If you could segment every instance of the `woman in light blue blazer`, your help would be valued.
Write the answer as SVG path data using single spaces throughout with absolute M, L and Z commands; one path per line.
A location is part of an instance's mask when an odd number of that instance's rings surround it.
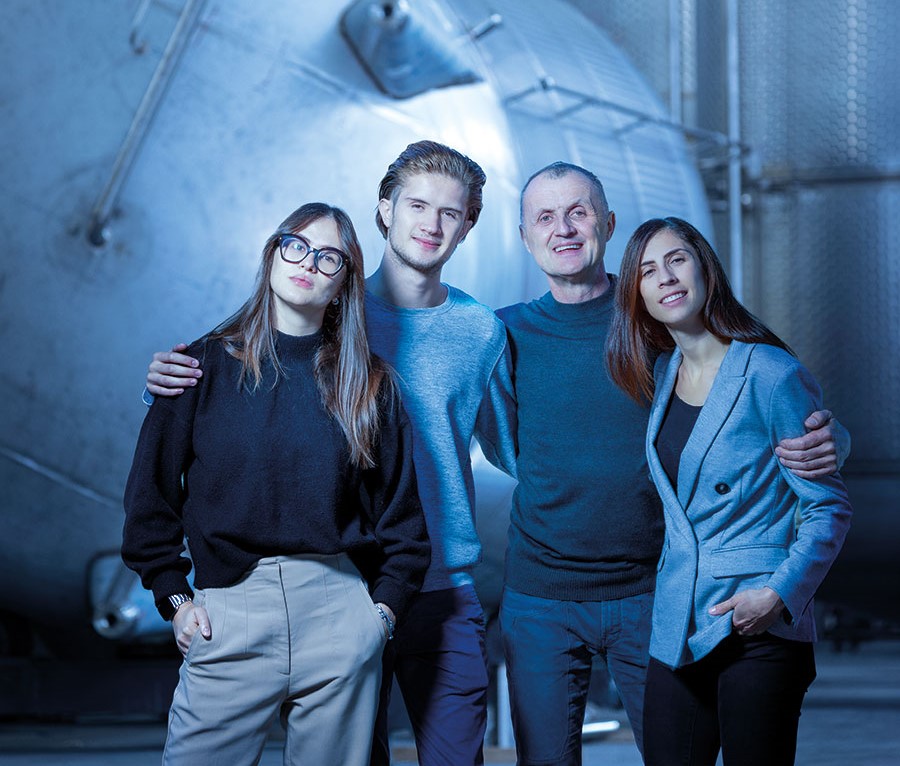
M 814 481 L 798 478 L 782 465 L 773 451 L 782 438 L 802 433 L 804 417 L 821 407 L 821 389 L 784 343 L 736 300 L 712 247 L 693 226 L 675 217 L 642 223 L 626 246 L 617 292 L 617 313 L 606 354 L 613 379 L 638 401 L 652 399 L 646 446 L 650 471 L 664 504 L 666 535 L 658 571 L 644 713 L 644 755 L 647 766 L 714 764 L 721 747 L 725 766 L 793 764 L 801 702 L 816 673 L 811 643 L 816 639 L 811 599 L 841 548 L 852 514 L 845 486 L 837 474 Z

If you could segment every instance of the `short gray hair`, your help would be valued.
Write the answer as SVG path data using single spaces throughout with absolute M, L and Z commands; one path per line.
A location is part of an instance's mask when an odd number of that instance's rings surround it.
M 597 212 L 609 213 L 609 207 L 603 186 L 598 177 L 590 171 L 580 166 L 563 161 L 557 161 L 540 169 L 531 175 L 524 185 L 520 194 L 520 225 L 524 223 L 524 196 L 531 183 L 537 178 L 545 175 L 551 178 L 557 179 L 569 174 L 576 173 L 584 177 L 589 183 L 601 202 L 602 210 Z

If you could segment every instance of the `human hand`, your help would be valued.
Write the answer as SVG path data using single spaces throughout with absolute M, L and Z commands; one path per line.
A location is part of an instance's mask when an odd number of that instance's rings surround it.
M 187 344 L 179 343 L 169 352 L 156 352 L 149 367 L 146 382 L 147 390 L 155 396 L 163 396 L 172 397 L 183 393 L 185 387 L 196 386 L 198 378 L 202 376 L 198 361 L 192 357 L 177 353 L 186 350 Z
M 207 640 L 211 639 L 211 627 L 208 614 L 205 608 L 188 601 L 179 606 L 172 620 L 173 627 L 176 643 L 182 655 L 186 656 L 187 652 L 195 633 L 199 630 L 203 638 Z
M 813 413 L 804 421 L 804 426 L 808 429 L 807 433 L 799 437 L 781 440 L 774 452 L 782 464 L 800 478 L 814 479 L 829 475 L 837 471 L 838 465 L 832 423 L 833 416 L 829 410 L 821 410 Z
M 732 623 L 737 633 L 744 636 L 758 635 L 764 632 L 776 622 L 784 608 L 784 603 L 775 591 L 768 587 L 740 591 L 730 598 L 710 608 L 709 615 L 722 615 L 733 610 Z

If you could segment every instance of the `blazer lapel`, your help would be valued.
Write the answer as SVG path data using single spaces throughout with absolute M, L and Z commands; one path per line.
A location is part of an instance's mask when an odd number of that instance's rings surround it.
M 676 381 L 682 357 L 680 351 L 675 348 L 664 372 L 657 384 L 655 395 L 648 422 L 646 450 L 650 470 L 665 508 L 683 508 L 661 463 L 655 445 Z M 690 538 L 692 534 L 685 514 L 667 514 L 667 530 L 669 534 L 676 530 Z
M 694 494 L 700 468 L 707 453 L 729 415 L 744 384 L 747 365 L 753 346 L 737 341 L 732 341 L 728 349 L 682 454 L 678 474 L 678 498 L 683 508 L 687 508 Z

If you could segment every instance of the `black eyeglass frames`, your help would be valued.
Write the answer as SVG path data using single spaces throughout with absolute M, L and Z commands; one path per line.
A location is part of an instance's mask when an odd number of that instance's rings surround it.
M 289 233 L 280 233 L 279 238 L 279 250 L 281 258 L 286 262 L 294 264 L 299 264 L 312 254 L 314 259 L 313 263 L 316 270 L 328 276 L 335 276 L 349 261 L 349 257 L 340 250 L 333 248 L 313 248 L 307 240 L 300 235 Z

